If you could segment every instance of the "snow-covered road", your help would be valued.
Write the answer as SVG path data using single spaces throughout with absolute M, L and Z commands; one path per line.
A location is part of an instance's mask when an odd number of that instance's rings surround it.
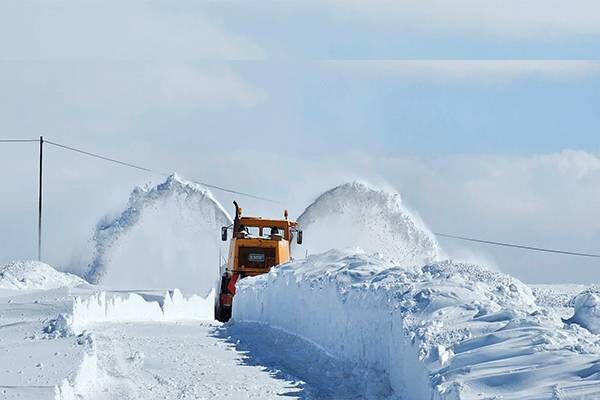
M 239 399 L 276 398 L 284 394 L 296 399 L 302 390 L 291 377 L 276 376 L 260 365 L 250 365 L 246 363 L 244 354 L 237 351 L 232 343 L 223 337 L 218 326 L 211 324 L 162 324 L 153 323 L 149 324 L 112 324 L 93 329 L 98 357 L 98 366 L 105 376 L 104 383 L 86 395 L 88 399 L 201 399 L 205 398 L 220 399 Z
M 123 399 L 354 399 L 387 397 L 389 390 L 382 379 L 375 379 L 369 385 L 365 385 L 366 375 L 349 371 L 315 347 L 291 335 L 254 324 L 243 324 L 223 326 L 217 323 L 179 323 L 175 324 L 153 323 L 102 324 L 91 328 L 98 357 L 99 379 L 82 395 L 84 399 L 104 400 Z
M 388 397 L 390 391 L 384 380 L 360 371 L 351 371 L 315 347 L 289 334 L 253 324 L 222 326 L 217 323 L 179 323 L 175 324 L 149 323 L 128 324 L 100 325 L 91 328 L 98 359 L 98 378 L 81 397 L 88 400 L 138 399 L 355 399 Z

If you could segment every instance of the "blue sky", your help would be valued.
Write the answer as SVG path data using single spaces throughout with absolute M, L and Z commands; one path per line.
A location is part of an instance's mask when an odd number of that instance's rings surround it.
M 297 215 L 320 191 L 353 178 L 396 188 L 433 230 L 597 253 L 600 230 L 594 218 L 600 211 L 600 10 L 594 1 L 477 1 L 473 0 L 405 2 L 340 0 L 291 2 L 182 1 L 175 5 L 158 2 L 94 2 L 0 1 L 0 125 L 3 137 L 27 138 L 41 136 L 163 170 L 175 170 L 193 178 L 279 198 Z M 101 216 L 121 208 L 133 185 L 161 179 L 49 149 L 47 156 L 47 221 L 48 261 L 61 267 L 85 262 L 93 227 Z M 0 197 L 0 262 L 34 254 L 35 218 L 35 149 L 21 145 L 14 147 L 0 146 L 4 195 Z M 598 281 L 597 264 L 586 260 L 550 257 L 443 241 L 450 253 L 486 261 L 527 281 Z M 246 207 L 265 214 L 280 214 L 269 205 L 248 201 Z M 227 195 L 217 194 L 225 204 L 232 200 Z

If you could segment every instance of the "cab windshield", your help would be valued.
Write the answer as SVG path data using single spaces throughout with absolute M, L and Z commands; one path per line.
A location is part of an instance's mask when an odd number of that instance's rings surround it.
M 267 238 L 265 239 L 271 238 L 274 236 L 283 238 L 284 234 L 284 229 L 275 227 L 268 228 L 262 228 L 262 235 L 261 233 L 261 229 L 257 227 L 253 227 L 241 226 L 240 231 L 245 233 L 246 236 L 252 238 Z

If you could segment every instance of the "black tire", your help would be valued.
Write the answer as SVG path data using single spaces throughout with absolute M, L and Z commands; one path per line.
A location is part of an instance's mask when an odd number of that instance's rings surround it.
M 228 322 L 231 318 L 231 307 L 223 306 L 225 307 L 220 307 L 219 318 L 218 320 L 221 322 Z
M 215 319 L 221 322 L 226 322 L 230 320 L 232 312 L 231 310 L 231 306 L 226 306 L 221 304 L 221 294 L 230 294 L 230 293 L 227 287 L 229 283 L 230 279 L 227 274 L 223 274 L 221 281 L 221 285 L 220 289 L 219 298 L 215 307 Z

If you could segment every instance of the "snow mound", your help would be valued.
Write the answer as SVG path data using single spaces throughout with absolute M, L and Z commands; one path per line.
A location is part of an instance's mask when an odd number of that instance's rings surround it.
M 600 334 L 600 291 L 596 290 L 589 290 L 581 293 L 575 297 L 573 301 L 574 311 L 574 315 L 568 320 L 565 322 L 575 323 L 587 329 L 591 332 L 596 334 Z
M 0 265 L 0 289 L 25 290 L 44 290 L 55 289 L 61 287 L 70 287 L 85 284 L 84 280 L 72 274 L 60 272 L 48 265 L 38 261 L 15 261 L 5 265 Z
M 440 258 L 441 251 L 436 240 L 423 223 L 404 206 L 397 192 L 376 189 L 362 183 L 353 182 L 338 186 L 322 194 L 306 209 L 298 219 L 299 224 L 306 233 L 302 249 L 296 248 L 301 253 L 306 251 L 310 254 L 320 253 L 335 248 L 340 249 L 358 247 L 369 253 L 377 253 L 387 260 L 402 265 L 418 265 Z
M 399 266 L 379 257 L 359 252 L 334 250 L 281 266 L 262 276 L 240 280 L 234 300 L 233 321 L 258 322 L 292 333 L 314 344 L 333 356 L 359 368 L 374 369 L 388 376 L 394 393 L 408 399 L 464 399 L 487 398 L 518 399 L 558 399 L 597 398 L 600 394 L 600 351 L 595 338 L 588 337 L 579 330 L 564 326 L 560 318 L 539 308 L 530 289 L 514 277 L 478 266 L 447 261 L 429 263 L 419 268 Z
M 86 278 L 93 283 L 98 283 L 116 289 L 159 289 L 178 288 L 196 293 L 207 294 L 213 287 L 219 272 L 219 253 L 226 254 L 225 248 L 220 239 L 220 226 L 231 224 L 231 218 L 206 188 L 186 181 L 176 175 L 172 175 L 163 183 L 155 187 L 138 187 L 131 194 L 128 206 L 118 217 L 101 221 L 97 227 L 94 239 L 96 254 Z

